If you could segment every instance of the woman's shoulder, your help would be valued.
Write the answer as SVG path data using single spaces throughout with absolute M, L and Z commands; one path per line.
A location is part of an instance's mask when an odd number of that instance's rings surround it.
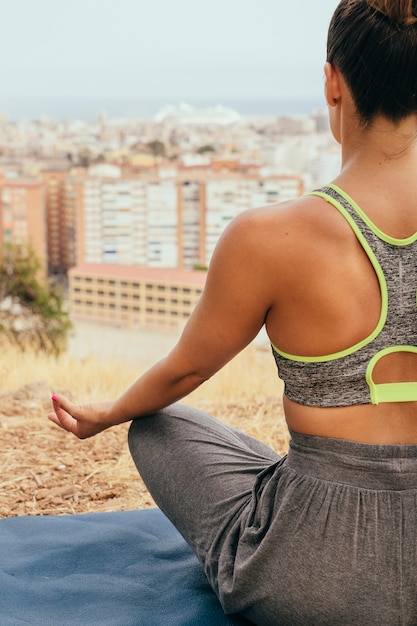
M 328 268 L 339 265 L 342 259 L 350 259 L 356 254 L 356 241 L 351 230 L 337 210 L 319 197 L 306 196 L 293 200 L 252 209 L 240 213 L 228 226 L 219 240 L 210 263 L 210 285 L 219 284 L 226 278 L 229 284 L 233 284 L 238 291 L 247 290 L 252 294 L 256 292 L 259 302 L 268 301 L 271 307 L 294 290 L 294 286 L 312 284 L 328 272 Z
M 346 228 L 345 221 L 335 209 L 320 197 L 306 195 L 295 199 L 247 210 L 239 214 L 229 225 L 229 235 L 249 242 L 254 239 L 255 242 L 272 240 L 286 246 L 312 243 L 316 243 L 318 239 L 331 239 L 346 236 Z
M 220 268 L 231 276 L 235 274 L 245 276 L 245 281 L 263 284 L 268 293 L 276 292 L 278 287 L 282 294 L 298 281 L 300 276 L 313 277 L 323 272 L 330 263 L 337 263 L 343 255 L 348 257 L 352 246 L 351 231 L 335 209 L 319 197 L 306 196 L 293 200 L 248 210 L 238 215 L 228 226 L 217 244 L 211 263 L 212 267 Z

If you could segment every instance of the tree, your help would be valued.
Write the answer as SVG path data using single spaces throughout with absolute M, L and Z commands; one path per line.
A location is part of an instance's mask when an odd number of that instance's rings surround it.
M 166 151 L 165 146 L 163 142 L 159 140 L 155 140 L 148 142 L 146 145 L 151 152 L 154 157 L 165 157 L 166 153 Z
M 0 248 L 0 332 L 4 334 L 23 349 L 29 348 L 41 350 L 58 355 L 66 346 L 68 334 L 71 326 L 68 314 L 64 309 L 64 300 L 62 287 L 58 283 L 40 279 L 40 272 L 41 263 L 31 247 L 7 243 Z
M 93 156 L 91 152 L 88 148 L 81 148 L 78 153 L 78 163 L 81 167 L 85 167 L 88 168 L 91 164 L 93 160 Z
M 206 144 L 197 149 L 197 153 L 200 154 L 204 154 L 210 152 L 215 152 L 215 148 L 212 145 Z

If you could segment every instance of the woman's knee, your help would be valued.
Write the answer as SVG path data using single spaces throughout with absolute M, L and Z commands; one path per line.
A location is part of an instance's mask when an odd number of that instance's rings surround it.
M 130 426 L 128 436 L 128 443 L 131 454 L 136 463 L 141 458 L 149 455 L 153 456 L 161 452 L 161 448 L 165 447 L 173 442 L 178 435 L 177 431 L 182 429 L 179 426 L 180 418 L 183 417 L 183 412 L 181 405 L 171 405 L 152 414 L 133 420 Z
M 147 434 L 152 434 L 152 430 L 154 430 L 156 425 L 156 419 L 160 423 L 164 416 L 162 411 L 133 420 L 129 428 L 128 437 L 128 441 L 129 449 L 134 459 L 136 459 L 137 454 L 144 445 L 149 445 Z

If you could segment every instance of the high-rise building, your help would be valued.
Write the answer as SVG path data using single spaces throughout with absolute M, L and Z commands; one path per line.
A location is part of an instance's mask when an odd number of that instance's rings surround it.
M 148 265 L 148 193 L 147 184 L 138 178 L 134 179 L 122 179 L 90 177 L 83 181 L 79 181 L 77 185 L 78 216 L 77 223 L 77 262 L 134 265 Z
M 47 234 L 47 245 L 48 273 L 52 275 L 63 275 L 75 262 L 75 258 L 67 253 L 75 234 L 68 227 L 69 220 L 67 199 L 68 175 L 67 170 L 43 170 L 40 175 L 45 189 L 45 199 Z
M 77 263 L 103 263 L 189 270 L 209 263 L 215 244 L 226 226 L 236 215 L 247 209 L 299 196 L 304 191 L 301 177 L 294 175 L 265 175 L 234 172 L 215 174 L 209 170 L 203 173 L 185 169 L 160 176 L 153 174 L 141 177 L 110 177 L 90 176 L 78 182 L 77 189 L 78 214 L 77 225 Z
M 41 264 L 41 271 L 45 276 L 47 269 L 46 219 L 45 197 L 43 185 L 38 179 L 7 179 L 0 177 L 0 243 L 12 243 L 30 246 L 34 251 Z
M 186 180 L 182 182 L 178 182 L 178 223 L 180 227 L 178 229 L 178 266 L 182 269 L 191 269 L 198 265 L 205 265 L 205 257 L 204 232 L 200 226 L 205 223 L 205 185 L 195 180 Z
M 208 180 L 205 184 L 205 224 L 201 226 L 204 239 L 205 264 L 208 264 L 218 239 L 229 222 L 240 213 L 245 210 L 283 201 L 300 196 L 304 190 L 302 178 L 296 175 L 268 176 L 263 177 L 259 176 L 221 176 Z
M 147 204 L 147 266 L 152 267 L 164 267 L 175 268 L 179 267 L 179 256 L 183 253 L 179 249 L 179 234 L 182 230 L 182 226 L 179 222 L 178 215 L 178 187 L 175 179 L 148 182 L 146 186 Z

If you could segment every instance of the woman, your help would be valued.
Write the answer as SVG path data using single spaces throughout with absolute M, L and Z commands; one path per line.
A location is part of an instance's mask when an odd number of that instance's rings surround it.
M 313 194 L 283 204 L 245 212 L 231 223 L 216 247 L 203 294 L 176 347 L 114 402 L 78 406 L 61 397 L 54 397 L 53 422 L 83 439 L 109 427 L 133 419 L 128 439 L 135 463 L 156 501 L 194 549 L 226 612 L 239 612 L 258 625 L 297 624 L 417 624 L 417 546 L 415 524 L 417 513 L 417 138 L 417 0 L 341 0 L 329 26 L 325 89 L 332 132 L 342 147 L 342 170 L 333 184 Z M 265 323 L 285 389 L 284 407 L 291 438 L 289 454 L 282 459 L 270 448 L 198 411 L 174 403 L 200 385 L 251 342 Z

